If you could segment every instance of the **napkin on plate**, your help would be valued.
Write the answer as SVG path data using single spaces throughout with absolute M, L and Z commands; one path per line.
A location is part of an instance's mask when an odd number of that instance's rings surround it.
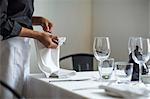
M 60 47 L 65 41 L 66 39 L 65 37 L 62 37 L 58 38 L 58 47 L 55 49 L 46 48 L 43 44 L 38 41 L 35 41 L 35 44 L 37 56 L 37 62 L 40 69 L 46 76 L 47 78 L 51 76 L 53 74 L 54 76 L 63 77 L 68 77 L 68 75 L 70 76 L 75 75 L 75 71 L 67 70 L 65 72 L 65 69 L 60 69 L 59 63 Z
M 101 85 L 98 87 L 105 90 L 107 94 L 114 96 L 122 97 L 126 99 L 136 99 L 140 97 L 147 97 L 149 95 L 149 91 L 148 91 L 143 83 L 139 83 L 133 84 L 134 83 L 128 84 L 120 84 L 114 83 L 110 85 Z

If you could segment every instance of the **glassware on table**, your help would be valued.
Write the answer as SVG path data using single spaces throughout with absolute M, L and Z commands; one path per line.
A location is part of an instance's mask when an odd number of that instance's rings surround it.
M 108 58 L 110 54 L 110 46 L 109 37 L 95 37 L 94 40 L 93 49 L 94 55 L 98 61 L 102 61 Z
M 100 76 L 100 79 L 104 81 L 111 80 L 114 68 L 114 58 L 107 58 L 109 59 L 105 59 L 104 62 L 103 60 L 100 66 L 98 67 Z
M 98 69 L 101 68 L 102 65 L 104 60 L 106 60 L 109 56 L 111 51 L 110 50 L 110 46 L 109 37 L 95 37 L 94 39 L 93 50 L 95 58 L 99 61 Z
M 130 37 L 128 43 L 129 54 L 130 52 L 132 55 L 132 57 L 135 63 L 139 64 L 139 82 L 141 82 L 142 68 L 142 66 L 147 66 L 144 64 L 149 60 L 150 54 L 150 39 L 146 38 L 138 37 Z M 145 68 L 147 67 L 143 67 Z
M 127 83 L 131 81 L 131 79 L 133 71 L 133 63 L 123 62 L 115 62 L 115 76 L 118 83 Z

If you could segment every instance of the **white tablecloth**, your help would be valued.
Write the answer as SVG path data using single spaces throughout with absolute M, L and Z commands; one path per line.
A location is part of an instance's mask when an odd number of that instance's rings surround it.
M 104 90 L 99 88 L 100 85 L 103 84 L 107 84 L 97 81 L 90 80 L 80 81 L 69 81 L 53 82 L 49 82 L 50 79 L 48 78 L 44 78 L 43 76 L 34 74 L 35 75 L 30 75 L 28 81 L 28 85 L 27 92 L 26 96 L 29 98 L 42 99 L 83 99 L 87 98 L 98 99 L 121 99 L 118 97 L 113 97 L 106 94 Z M 99 76 L 98 72 L 77 72 L 77 74 L 71 79 L 82 78 L 90 78 L 97 77 Z

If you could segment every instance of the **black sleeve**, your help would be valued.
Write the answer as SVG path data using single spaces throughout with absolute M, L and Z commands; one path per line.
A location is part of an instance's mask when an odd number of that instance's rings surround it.
M 3 40 L 6 39 L 13 37 L 18 36 L 21 30 L 22 26 L 14 20 L 10 18 L 8 18 L 7 14 L 8 0 L 0 0 L 0 35 L 4 36 L 3 37 Z

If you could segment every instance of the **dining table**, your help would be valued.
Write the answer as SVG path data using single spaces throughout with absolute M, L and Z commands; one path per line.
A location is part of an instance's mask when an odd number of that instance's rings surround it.
M 106 86 L 110 84 L 115 80 L 109 81 L 100 81 L 99 78 L 99 72 L 97 71 L 85 71 L 83 72 L 76 72 L 76 75 L 73 76 L 68 78 L 53 78 L 55 77 L 46 78 L 42 73 L 36 74 L 30 74 L 28 77 L 26 92 L 26 96 L 27 98 L 40 99 L 124 99 L 124 97 L 120 96 L 114 96 L 110 94 L 108 94 L 108 92 L 99 86 L 104 85 Z M 147 84 L 147 85 L 144 84 L 146 87 L 150 89 L 150 85 Z M 145 98 L 146 97 L 142 98 L 144 99 L 150 99 L 149 95 Z

